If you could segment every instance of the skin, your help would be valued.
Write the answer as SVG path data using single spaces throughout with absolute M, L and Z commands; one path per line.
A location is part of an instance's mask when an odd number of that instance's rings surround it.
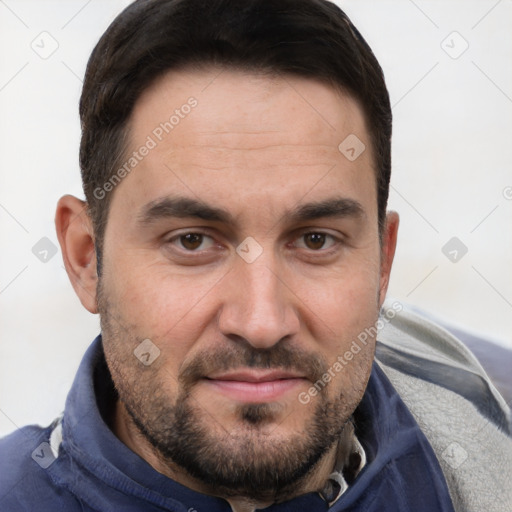
M 272 77 L 237 71 L 202 69 L 169 73 L 157 81 L 138 99 L 130 121 L 132 151 L 141 146 L 156 127 L 192 95 L 199 103 L 114 189 L 104 240 L 101 283 L 97 277 L 92 224 L 80 200 L 69 195 L 60 199 L 55 222 L 67 271 L 83 306 L 92 313 L 100 312 L 105 355 L 121 398 L 113 412 L 111 428 L 122 441 L 158 471 L 195 490 L 224 497 L 240 511 L 319 489 L 333 468 L 338 436 L 362 397 L 371 371 L 375 345 L 373 338 L 335 378 L 306 405 L 297 400 L 348 349 L 359 333 L 376 322 L 388 284 L 397 239 L 398 215 L 389 211 L 380 245 L 379 240 L 374 160 L 362 110 L 352 98 L 316 81 L 293 77 Z M 316 438 L 330 438 L 308 470 L 284 488 L 231 488 L 210 482 L 182 466 L 143 433 L 145 427 L 164 445 L 170 435 L 162 418 L 173 422 L 177 403 L 187 403 L 187 414 L 215 457 L 229 456 L 235 471 L 246 466 L 277 467 L 283 460 L 293 467 L 306 464 L 301 455 Z M 228 212 L 232 221 L 166 216 L 142 220 L 150 207 L 165 198 L 189 198 Z M 306 204 L 341 198 L 359 206 L 359 213 L 297 220 L 290 213 Z M 367 149 L 352 163 L 337 148 L 349 134 L 356 134 Z M 132 354 L 143 339 L 150 339 L 161 354 L 147 367 Z M 255 239 L 262 253 L 249 264 L 235 251 L 248 236 Z M 321 433 L 315 420 L 325 418 Z M 285 374 L 270 374 L 274 368 Z

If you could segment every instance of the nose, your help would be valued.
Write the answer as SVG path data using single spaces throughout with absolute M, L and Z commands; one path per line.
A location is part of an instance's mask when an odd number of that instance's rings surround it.
M 284 274 L 278 270 L 271 258 L 266 258 L 262 256 L 256 262 L 248 263 L 241 259 L 237 261 L 231 274 L 218 319 L 219 330 L 227 337 L 233 339 L 243 339 L 252 346 L 259 349 L 268 349 L 283 339 L 292 337 L 299 332 L 300 322 L 298 314 L 298 309 L 294 303 L 294 296 L 291 290 L 291 285 Z

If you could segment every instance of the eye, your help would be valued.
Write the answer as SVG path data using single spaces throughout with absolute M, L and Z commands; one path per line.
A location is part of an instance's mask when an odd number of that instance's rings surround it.
M 209 236 L 199 233 L 195 233 L 192 232 L 188 233 L 182 234 L 169 241 L 175 244 L 181 249 L 192 252 L 197 252 L 201 250 L 205 250 L 209 248 L 214 244 L 213 239 Z
M 301 235 L 295 245 L 296 247 L 316 251 L 328 249 L 335 245 L 337 241 L 333 236 L 326 233 L 318 232 L 308 232 Z

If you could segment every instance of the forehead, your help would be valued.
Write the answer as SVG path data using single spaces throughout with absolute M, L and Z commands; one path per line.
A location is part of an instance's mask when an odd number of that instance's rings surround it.
M 240 209 L 234 216 L 255 205 L 243 199 L 257 195 L 266 200 L 266 208 L 277 213 L 280 207 L 289 208 L 307 194 L 313 199 L 335 192 L 362 196 L 371 210 L 376 204 L 375 177 L 368 134 L 362 109 L 351 97 L 315 80 L 286 76 L 274 76 L 223 69 L 173 71 L 163 76 L 143 93 L 136 104 L 130 120 L 130 156 L 132 151 L 138 152 L 136 166 L 116 189 L 113 204 L 119 195 L 134 208 L 166 195 L 195 195 L 215 205 Z M 366 147 L 357 159 L 352 160 L 338 148 L 346 140 L 353 141 L 354 135 L 360 143 L 357 152 Z M 151 149 L 138 151 L 145 146 Z
M 159 79 L 143 92 L 136 104 L 131 118 L 134 140 L 141 139 L 151 128 L 156 129 L 162 121 L 168 121 L 175 111 L 180 118 L 172 120 L 173 128 L 168 139 L 177 145 L 192 132 L 195 139 L 204 145 L 211 141 L 216 144 L 228 139 L 230 143 L 240 143 L 240 149 L 257 147 L 278 134 L 286 142 L 293 144 L 302 143 L 306 140 L 312 144 L 327 145 L 326 149 L 336 149 L 342 138 L 351 130 L 357 131 L 362 138 L 366 137 L 365 121 L 361 108 L 352 97 L 316 80 L 285 75 L 271 75 L 224 69 L 211 68 L 203 70 L 173 71 Z M 182 113 L 176 112 L 185 106 L 190 97 L 198 102 L 185 124 Z

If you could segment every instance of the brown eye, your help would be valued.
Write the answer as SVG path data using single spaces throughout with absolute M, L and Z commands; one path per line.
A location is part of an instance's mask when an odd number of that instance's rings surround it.
M 319 231 L 318 233 L 313 231 L 304 233 L 295 240 L 294 246 L 299 249 L 313 251 L 323 255 L 327 250 L 339 245 L 340 240 L 331 234 Z
M 203 235 L 195 233 L 188 233 L 188 234 L 180 236 L 179 239 L 183 247 L 188 250 L 193 251 L 199 248 L 202 244 L 204 239 Z
M 170 246 L 180 251 L 181 253 L 186 252 L 190 253 L 194 252 L 200 254 L 205 254 L 208 250 L 210 254 L 212 249 L 215 247 L 215 241 L 211 236 L 198 232 L 182 232 L 181 234 L 177 234 L 166 242 Z
M 326 240 L 326 235 L 322 233 L 308 233 L 303 236 L 305 245 L 308 249 L 317 250 L 322 249 L 325 244 Z

